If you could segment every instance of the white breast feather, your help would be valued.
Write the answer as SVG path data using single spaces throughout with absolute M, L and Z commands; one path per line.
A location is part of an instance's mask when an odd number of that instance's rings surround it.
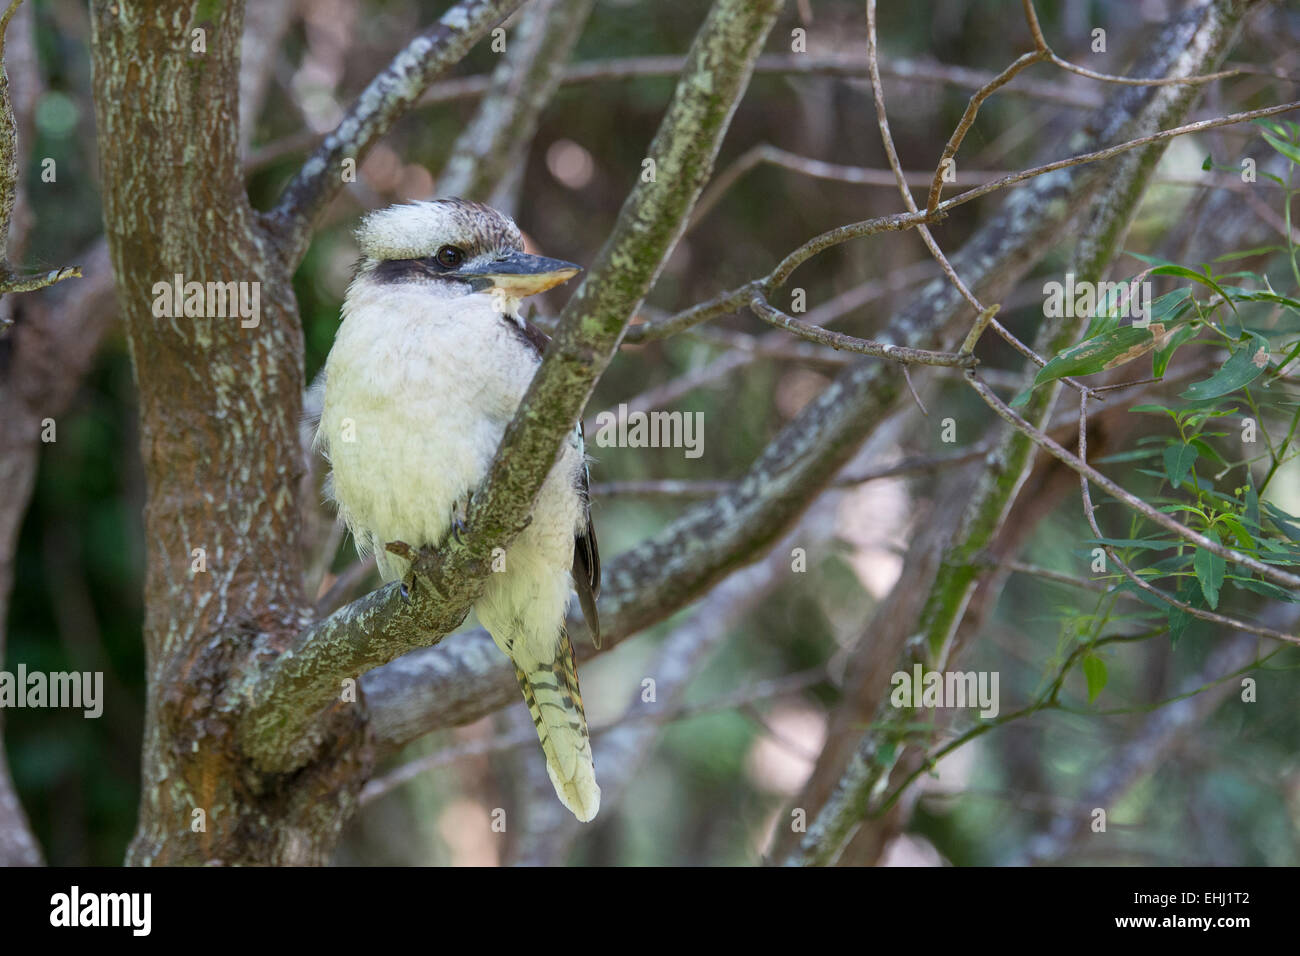
M 502 436 L 539 362 L 498 311 L 504 304 L 486 293 L 445 299 L 420 283 L 377 284 L 362 276 L 349 289 L 339 330 L 326 366 L 325 399 L 317 440 L 332 466 L 331 493 L 360 550 L 375 550 L 384 579 L 393 580 L 405 573 L 405 563 L 383 550 L 385 542 L 400 540 L 414 547 L 439 544 L 448 532 L 453 506 L 484 480 Z M 553 659 L 569 595 L 574 536 L 583 523 L 583 505 L 573 481 L 582 464 L 582 449 L 567 442 L 535 505 L 533 520 L 505 553 L 505 572 L 492 575 L 476 610 L 500 646 L 513 634 L 524 640 L 506 653 L 521 665 Z

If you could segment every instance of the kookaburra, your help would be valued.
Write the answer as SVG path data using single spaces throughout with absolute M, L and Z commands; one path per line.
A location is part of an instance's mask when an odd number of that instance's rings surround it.
M 332 468 L 327 488 L 361 553 L 373 552 L 385 581 L 402 579 L 408 563 L 384 547 L 399 540 L 413 547 L 435 546 L 462 530 L 469 499 L 485 479 L 504 434 L 539 365 L 547 337 L 518 314 L 521 299 L 564 282 L 582 270 L 570 263 L 525 253 L 521 233 L 510 217 L 484 205 L 455 198 L 395 205 L 366 216 L 356 235 L 363 255 L 342 306 L 342 320 L 325 367 L 323 409 L 316 440 Z M 600 635 L 594 601 L 600 585 L 599 555 L 589 512 L 587 467 L 580 425 L 566 442 L 535 503 L 530 522 L 504 552 L 504 569 L 489 575 L 475 613 L 512 664 L 544 750 L 548 773 L 560 800 L 584 823 L 597 815 L 599 798 L 573 649 L 564 624 L 573 584 L 594 639 Z

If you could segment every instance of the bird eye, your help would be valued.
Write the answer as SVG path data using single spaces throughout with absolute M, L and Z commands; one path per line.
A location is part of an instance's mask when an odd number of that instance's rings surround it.
M 446 245 L 439 249 L 435 257 L 438 264 L 447 269 L 455 269 L 464 262 L 464 254 L 462 250 L 454 246 Z

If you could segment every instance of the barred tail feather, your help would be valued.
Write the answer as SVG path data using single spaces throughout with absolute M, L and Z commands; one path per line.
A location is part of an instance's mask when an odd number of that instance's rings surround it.
M 599 808 L 600 790 L 595 780 L 588 729 L 578 682 L 575 657 L 568 634 L 562 631 L 555 660 L 527 673 L 516 665 L 516 677 L 536 727 L 545 756 L 548 773 L 560 801 L 583 823 L 594 818 Z

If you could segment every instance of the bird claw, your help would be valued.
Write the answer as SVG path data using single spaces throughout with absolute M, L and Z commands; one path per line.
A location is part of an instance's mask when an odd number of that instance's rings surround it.
M 472 504 L 473 496 L 472 491 L 463 498 L 454 503 L 451 510 L 451 534 L 457 544 L 463 544 L 463 535 L 468 532 L 468 513 Z

